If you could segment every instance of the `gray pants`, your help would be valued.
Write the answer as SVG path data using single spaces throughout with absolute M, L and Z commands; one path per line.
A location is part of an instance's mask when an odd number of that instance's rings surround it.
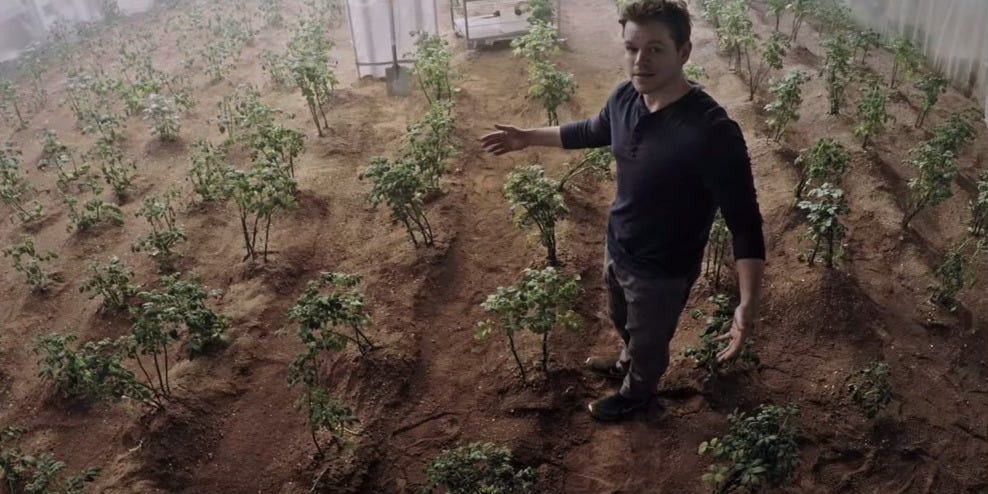
M 605 249 L 604 278 L 608 296 L 608 313 L 621 339 L 620 365 L 627 371 L 620 393 L 627 398 L 644 398 L 652 395 L 669 362 L 669 345 L 689 296 L 691 289 L 699 274 L 699 266 L 689 276 L 680 278 L 643 278 L 635 276 L 614 263 Z

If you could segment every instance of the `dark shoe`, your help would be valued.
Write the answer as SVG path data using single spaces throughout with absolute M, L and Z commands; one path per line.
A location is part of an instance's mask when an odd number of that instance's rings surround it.
M 588 409 L 591 415 L 596 419 L 604 421 L 615 421 L 628 418 L 636 411 L 645 407 L 650 402 L 650 397 L 639 399 L 627 398 L 619 393 L 614 394 L 590 403 Z
M 608 379 L 623 380 L 626 374 L 626 370 L 621 367 L 617 359 L 604 357 L 591 357 L 586 360 L 585 364 L 590 370 L 599 375 Z

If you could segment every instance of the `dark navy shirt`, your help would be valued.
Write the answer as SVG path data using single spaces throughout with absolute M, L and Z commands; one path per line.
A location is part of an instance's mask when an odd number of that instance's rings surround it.
M 617 192 L 609 214 L 606 239 L 609 254 L 619 266 L 640 277 L 685 277 L 699 267 L 718 206 L 733 237 L 734 259 L 754 258 L 766 259 L 762 226 L 747 148 L 740 128 L 717 102 L 696 85 L 685 96 L 654 113 L 648 110 L 641 96 L 627 80 L 614 90 L 599 115 L 594 118 L 562 125 L 561 132 L 563 147 L 567 149 L 612 146 L 617 166 Z

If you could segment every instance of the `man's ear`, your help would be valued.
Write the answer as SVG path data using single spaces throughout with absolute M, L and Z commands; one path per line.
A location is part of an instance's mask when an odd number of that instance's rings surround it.
M 683 45 L 679 50 L 679 54 L 681 59 L 681 64 L 685 64 L 689 60 L 691 53 L 692 49 L 692 45 L 691 41 L 686 41 Z

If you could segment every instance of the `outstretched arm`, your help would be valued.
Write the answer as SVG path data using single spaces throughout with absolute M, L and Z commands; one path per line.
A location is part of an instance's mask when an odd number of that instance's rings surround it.
M 493 154 L 499 155 L 533 146 L 562 147 L 560 130 L 558 126 L 530 129 L 519 129 L 510 125 L 495 124 L 497 131 L 484 135 L 480 140 L 484 150 Z

